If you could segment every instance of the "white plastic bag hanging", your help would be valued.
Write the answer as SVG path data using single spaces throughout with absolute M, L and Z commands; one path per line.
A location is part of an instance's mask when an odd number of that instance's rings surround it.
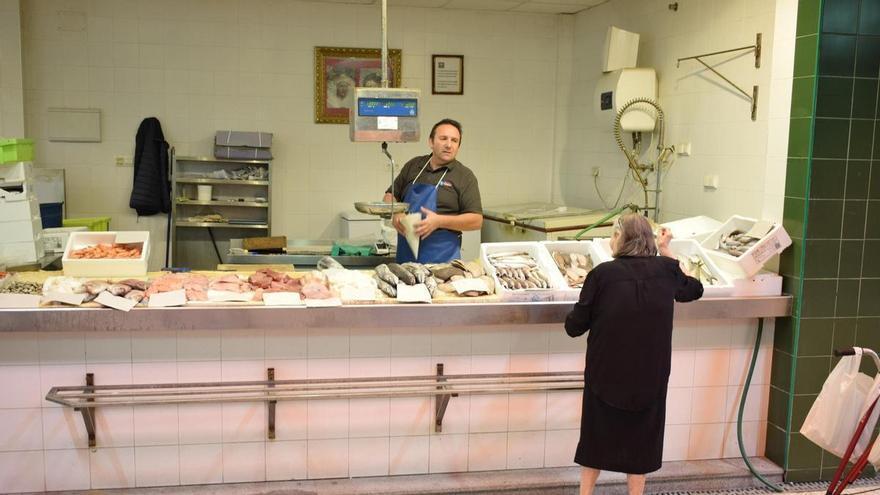
M 880 386 L 880 381 L 871 379 L 868 375 L 858 372 L 863 354 L 861 348 L 854 348 L 856 352 L 854 356 L 845 356 L 840 360 L 824 383 L 822 389 L 810 410 L 800 430 L 804 436 L 826 450 L 839 457 L 843 457 L 862 416 L 870 405 L 869 395 L 874 398 Z M 875 408 L 852 455 L 857 458 L 869 445 L 870 438 L 880 410 Z

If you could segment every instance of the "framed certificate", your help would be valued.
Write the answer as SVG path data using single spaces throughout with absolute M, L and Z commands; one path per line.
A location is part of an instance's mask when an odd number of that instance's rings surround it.
M 464 68 L 463 59 L 463 55 L 432 55 L 432 94 L 463 95 L 463 74 Z

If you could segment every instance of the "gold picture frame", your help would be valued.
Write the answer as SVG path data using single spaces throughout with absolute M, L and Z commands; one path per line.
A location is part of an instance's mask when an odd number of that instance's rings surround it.
M 314 74 L 315 80 L 314 101 L 315 123 L 344 124 L 349 123 L 349 112 L 354 86 L 381 86 L 381 49 L 333 47 L 324 47 L 316 46 L 314 54 L 315 70 Z M 402 51 L 398 49 L 389 49 L 390 87 L 400 87 Z

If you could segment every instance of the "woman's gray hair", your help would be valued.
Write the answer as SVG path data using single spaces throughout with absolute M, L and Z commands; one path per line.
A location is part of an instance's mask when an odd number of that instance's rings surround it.
M 643 216 L 636 213 L 629 213 L 618 217 L 614 227 L 620 234 L 617 245 L 617 249 L 613 253 L 613 257 L 630 256 L 656 256 L 658 252 L 654 238 L 653 230 L 648 220 Z

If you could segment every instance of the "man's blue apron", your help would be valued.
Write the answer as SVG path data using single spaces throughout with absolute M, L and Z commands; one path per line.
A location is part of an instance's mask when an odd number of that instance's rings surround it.
M 399 263 L 416 261 L 420 263 L 441 263 L 460 258 L 460 234 L 446 229 L 437 229 L 427 237 L 420 240 L 418 259 L 414 256 L 405 237 L 398 233 L 396 261 Z M 444 172 L 437 184 L 433 186 L 429 184 L 419 184 L 415 183 L 430 161 L 430 157 L 411 184 L 403 200 L 409 205 L 408 213 L 419 213 L 423 207 L 436 212 L 437 208 L 437 189 L 442 182 L 448 170 Z

